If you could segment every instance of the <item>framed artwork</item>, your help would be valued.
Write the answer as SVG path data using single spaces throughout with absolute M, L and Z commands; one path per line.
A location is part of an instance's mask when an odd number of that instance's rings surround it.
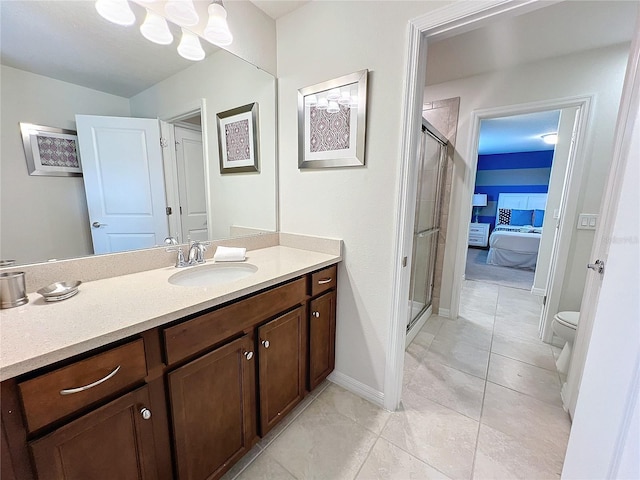
M 43 126 L 21 122 L 20 127 L 29 175 L 42 176 L 82 176 L 82 169 L 79 154 L 77 132 L 59 128 Z
M 298 90 L 298 134 L 299 168 L 315 168 L 361 166 L 365 165 L 365 149 L 367 86 L 367 69 Z
M 258 153 L 258 103 L 253 103 L 239 107 L 217 114 L 218 138 L 220 166 L 221 174 L 244 172 L 259 172 Z

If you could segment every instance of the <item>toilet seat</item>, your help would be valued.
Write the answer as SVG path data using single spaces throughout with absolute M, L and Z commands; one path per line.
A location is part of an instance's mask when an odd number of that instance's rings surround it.
M 579 312 L 569 311 L 564 311 L 562 312 L 558 312 L 555 316 L 556 321 L 561 324 L 569 328 L 576 329 L 578 324 L 579 316 Z

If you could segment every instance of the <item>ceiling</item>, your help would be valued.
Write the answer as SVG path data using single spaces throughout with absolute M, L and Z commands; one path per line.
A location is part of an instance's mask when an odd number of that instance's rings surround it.
M 312 0 L 249 0 L 270 17 L 275 20 L 289 13 Z
M 541 112 L 481 120 L 478 153 L 482 155 L 491 154 L 523 152 L 553 150 L 555 145 L 546 144 L 541 136 L 548 133 L 556 133 L 560 115 L 559 109 L 553 111 Z

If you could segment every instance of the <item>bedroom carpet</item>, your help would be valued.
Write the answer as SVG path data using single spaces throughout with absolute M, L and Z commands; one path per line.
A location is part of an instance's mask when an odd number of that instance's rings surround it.
M 530 290 L 533 284 L 534 276 L 534 271 L 520 269 L 486 264 L 488 250 L 468 248 L 467 259 L 465 273 L 465 280 L 481 281 L 520 289 Z

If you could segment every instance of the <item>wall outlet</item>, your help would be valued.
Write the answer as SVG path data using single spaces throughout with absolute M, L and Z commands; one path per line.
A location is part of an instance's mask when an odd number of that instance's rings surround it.
M 578 220 L 577 229 L 590 230 L 595 230 L 596 228 L 598 216 L 597 214 L 588 214 L 579 214 Z

